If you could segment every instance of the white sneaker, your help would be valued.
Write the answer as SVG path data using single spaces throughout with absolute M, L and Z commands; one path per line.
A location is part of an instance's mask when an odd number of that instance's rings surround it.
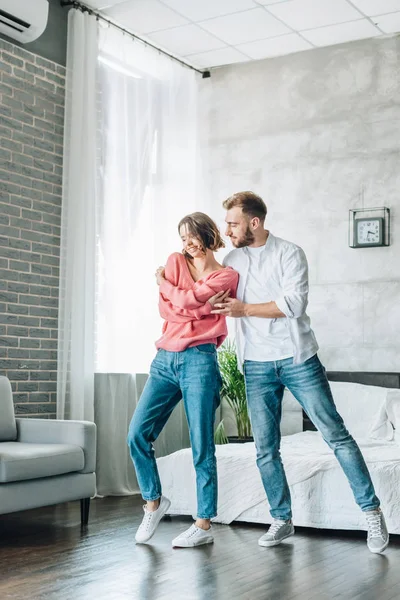
M 366 511 L 365 513 L 368 529 L 367 543 L 369 550 L 373 553 L 382 553 L 387 548 L 389 541 L 389 533 L 388 533 L 384 517 L 382 511 L 380 509 L 373 511 Z
M 154 511 L 148 511 L 146 505 L 143 506 L 144 516 L 142 521 L 136 533 L 135 537 L 136 543 L 144 543 L 148 541 L 153 536 L 158 525 L 163 516 L 165 515 L 170 506 L 170 501 L 166 497 L 162 496 L 160 502 L 158 509 Z
M 201 545 L 213 543 L 214 539 L 211 533 L 211 525 L 208 530 L 204 530 L 200 528 L 193 524 L 190 528 L 185 531 L 177 536 L 172 542 L 172 547 L 193 547 Z
M 259 546 L 268 547 L 275 546 L 279 544 L 285 539 L 295 534 L 295 530 L 292 521 L 289 521 L 274 519 L 267 533 L 262 536 L 258 541 Z

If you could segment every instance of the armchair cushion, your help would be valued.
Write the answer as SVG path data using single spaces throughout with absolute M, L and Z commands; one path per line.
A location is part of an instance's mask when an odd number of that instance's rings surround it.
M 82 448 L 73 445 L 59 444 L 8 442 L 4 442 L 0 444 L 0 483 L 8 483 L 18 481 L 34 479 L 80 471 L 83 469 L 85 463 L 84 454 Z
M 15 419 L 11 385 L 7 377 L 0 376 L 0 442 L 7 441 L 12 441 L 16 440 L 17 436 L 16 420 Z
M 96 464 L 96 424 L 86 421 L 17 418 L 18 442 L 24 443 L 47 444 L 61 444 L 77 446 L 83 450 L 84 460 L 84 464 L 81 468 L 81 473 L 91 473 L 95 472 Z

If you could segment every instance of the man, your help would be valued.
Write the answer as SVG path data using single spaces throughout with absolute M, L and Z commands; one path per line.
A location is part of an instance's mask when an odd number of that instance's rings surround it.
M 236 318 L 236 341 L 239 367 L 244 369 L 247 397 L 257 453 L 257 463 L 268 499 L 273 520 L 268 532 L 259 539 L 260 546 L 275 546 L 294 534 L 290 493 L 280 454 L 280 426 L 282 398 L 285 386 L 291 391 L 334 452 L 351 486 L 356 502 L 365 513 L 368 529 L 368 547 L 373 554 L 383 552 L 388 545 L 389 536 L 368 469 L 358 446 L 347 430 L 335 407 L 325 370 L 317 356 L 318 346 L 306 312 L 308 297 L 308 267 L 304 251 L 295 244 L 272 235 L 264 226 L 267 209 L 262 199 L 252 192 L 239 192 L 225 200 L 227 235 L 236 249 L 229 253 L 224 263 L 238 271 L 240 276 L 237 299 L 227 299 L 222 303 L 216 304 L 213 312 Z

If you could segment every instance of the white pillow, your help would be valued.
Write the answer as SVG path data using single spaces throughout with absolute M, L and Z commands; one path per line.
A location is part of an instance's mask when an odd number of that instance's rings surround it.
M 387 395 L 390 390 L 386 388 L 347 382 L 330 382 L 330 385 L 337 410 L 344 420 L 346 426 L 352 435 L 356 437 L 363 438 L 369 437 L 376 439 L 393 440 L 393 427 L 387 416 L 386 404 Z
M 400 445 L 400 389 L 389 389 L 387 395 L 387 402 L 386 407 L 387 413 L 389 420 L 394 428 L 394 439 L 396 443 Z

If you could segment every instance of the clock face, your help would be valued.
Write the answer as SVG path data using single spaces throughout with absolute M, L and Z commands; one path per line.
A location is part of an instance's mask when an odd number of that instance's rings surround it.
M 370 246 L 377 246 L 382 245 L 382 236 L 383 222 L 382 218 L 372 218 L 370 219 L 358 219 L 355 226 L 356 242 L 357 245 Z

